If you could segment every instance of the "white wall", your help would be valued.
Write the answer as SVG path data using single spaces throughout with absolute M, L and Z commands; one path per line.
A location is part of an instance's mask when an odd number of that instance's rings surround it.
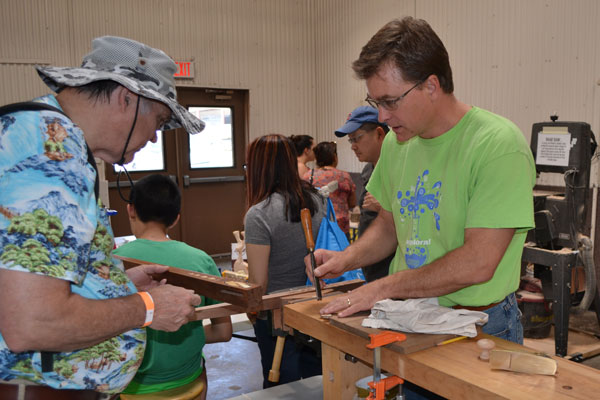
M 287 134 L 312 134 L 318 141 L 334 139 L 333 131 L 341 125 L 350 111 L 361 103 L 365 96 L 364 83 L 354 78 L 350 65 L 358 56 L 361 48 L 378 29 L 392 18 L 410 15 L 427 19 L 448 47 L 454 74 L 456 96 L 465 102 L 491 110 L 514 121 L 529 139 L 532 123 L 548 120 L 550 113 L 557 112 L 561 120 L 588 121 L 596 133 L 600 134 L 600 3 L 596 0 L 369 0 L 1 0 L 0 27 L 0 103 L 28 99 L 46 92 L 32 68 L 32 64 L 76 65 L 88 50 L 92 37 L 108 34 L 128 36 L 163 49 L 176 59 L 194 59 L 196 78 L 181 84 L 203 87 L 242 88 L 250 91 L 250 139 L 272 131 Z M 354 172 L 362 169 L 345 140 L 339 140 L 340 167 Z M 560 183 L 544 176 L 539 183 Z

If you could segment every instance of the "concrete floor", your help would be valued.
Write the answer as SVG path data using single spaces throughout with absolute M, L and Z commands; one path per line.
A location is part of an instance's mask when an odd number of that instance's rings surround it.
M 256 342 L 236 338 L 232 338 L 230 342 L 209 344 L 205 346 L 203 351 L 206 362 L 208 385 L 207 400 L 213 400 L 229 399 L 247 393 L 262 389 L 262 370 L 260 362 L 260 354 Z M 254 338 L 252 326 L 244 314 L 231 316 L 235 334 Z M 220 271 L 227 269 L 231 271 L 232 265 L 231 257 L 214 258 Z
M 231 342 L 210 344 L 204 346 L 204 354 L 206 361 L 208 384 L 207 400 L 218 400 L 227 399 L 262 389 L 263 378 L 258 347 L 256 343 L 244 339 L 232 338 Z M 245 336 L 254 337 L 254 331 L 252 329 L 235 332 Z
M 570 329 L 574 328 L 598 339 L 598 348 L 600 348 L 600 325 L 596 313 L 593 311 L 588 311 L 580 315 L 570 315 L 569 324 Z M 582 361 L 582 364 L 589 366 L 593 368 L 600 369 L 600 354 L 589 358 Z
M 208 378 L 207 400 L 237 399 L 301 399 L 302 394 L 298 390 L 298 396 L 270 393 L 253 394 L 251 393 L 262 389 L 262 377 L 260 361 L 260 355 L 256 342 L 234 338 L 230 342 L 205 345 L 204 349 Z M 600 329 L 595 312 L 589 311 L 579 316 L 571 315 L 569 327 L 588 333 L 598 339 L 598 345 L 600 349 Z M 253 337 L 254 333 L 244 315 L 234 316 L 234 330 L 238 330 L 237 334 Z M 600 354 L 586 359 L 581 363 L 600 370 Z M 216 263 L 222 268 L 231 268 L 231 261 L 227 259 Z M 309 387 L 315 386 L 316 383 L 311 381 Z

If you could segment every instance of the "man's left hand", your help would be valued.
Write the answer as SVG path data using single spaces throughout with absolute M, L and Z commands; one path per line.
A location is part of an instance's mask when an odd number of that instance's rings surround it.
M 339 296 L 329 303 L 322 309 L 320 310 L 320 314 L 337 314 L 338 317 L 348 317 L 360 311 L 371 310 L 374 305 L 377 301 L 382 300 L 378 296 L 378 290 L 375 284 L 366 284 L 348 293 L 344 296 Z
M 166 272 L 169 268 L 168 266 L 152 264 L 148 264 L 146 265 L 140 265 L 133 268 L 128 269 L 126 272 L 128 276 L 132 281 L 136 287 L 139 291 L 146 291 L 150 289 L 166 283 L 166 279 L 162 279 L 161 281 L 154 280 L 152 276 L 154 274 L 158 274 Z

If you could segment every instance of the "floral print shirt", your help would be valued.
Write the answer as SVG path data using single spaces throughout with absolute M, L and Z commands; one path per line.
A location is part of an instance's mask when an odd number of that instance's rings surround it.
M 349 214 L 348 199 L 355 190 L 356 186 L 348 172 L 339 170 L 331 167 L 326 167 L 308 171 L 302 178 L 307 181 L 311 181 L 312 174 L 312 186 L 320 188 L 333 181 L 338 181 L 338 189 L 333 192 L 329 196 L 333 204 L 337 222 L 344 233 L 349 234 Z
M 0 268 L 42 275 L 69 281 L 73 293 L 91 299 L 106 299 L 130 295 L 137 290 L 124 272 L 122 263 L 111 257 L 114 239 L 105 209 L 94 193 L 96 172 L 87 160 L 87 146 L 81 129 L 65 116 L 53 111 L 22 111 L 0 116 Z M 12 353 L 0 334 L 0 380 L 25 379 L 40 384 L 62 389 L 88 389 L 111 393 L 120 392 L 133 377 L 142 360 L 146 338 L 145 330 L 140 328 L 119 335 L 92 347 L 71 352 L 53 353 L 53 370 L 42 372 L 40 351 Z M 35 100 L 61 109 L 55 97 L 49 95 Z

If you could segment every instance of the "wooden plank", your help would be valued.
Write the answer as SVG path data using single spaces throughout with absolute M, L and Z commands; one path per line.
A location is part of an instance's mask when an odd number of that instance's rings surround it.
M 446 334 L 429 334 L 411 333 L 403 332 L 406 336 L 406 341 L 391 343 L 388 347 L 401 354 L 407 354 L 432 347 L 443 341 L 456 337 L 456 335 Z M 370 328 L 362 326 L 362 322 L 369 314 L 369 312 L 363 312 L 347 318 L 340 318 L 334 315 L 330 321 L 332 325 L 348 331 L 369 340 L 369 334 L 381 332 L 381 329 Z
M 219 277 L 213 275 L 200 273 L 179 268 L 169 266 L 169 270 L 162 274 L 157 274 L 154 278 L 158 280 L 162 279 L 166 279 L 169 284 L 182 287 L 193 290 L 197 293 L 212 299 L 228 303 L 242 307 L 242 312 L 256 311 L 260 309 L 262 298 L 262 288 L 258 285 L 253 283 L 243 282 L 235 279 Z M 115 255 L 114 257 L 124 260 L 126 268 L 141 264 L 147 264 L 149 262 Z
M 535 352 L 535 350 L 487 335 L 483 334 L 473 339 L 468 339 L 407 354 L 401 354 L 387 347 L 381 349 L 382 369 L 450 399 L 580 399 L 589 399 L 595 393 L 600 393 L 600 371 L 592 368 L 557 357 L 551 357 L 557 361 L 558 368 L 555 376 L 527 374 L 491 369 L 489 363 L 479 360 L 480 351 L 475 342 L 481 338 L 487 338 L 494 341 L 496 348 L 517 351 Z M 287 325 L 313 337 L 344 353 L 352 355 L 367 363 L 372 363 L 372 351 L 366 348 L 367 340 L 357 335 L 339 328 L 320 318 L 319 311 L 331 298 L 324 299 L 321 303 L 313 300 L 284 306 L 284 320 Z M 339 397 L 332 396 L 324 399 L 334 399 Z
M 244 307 L 230 304 L 228 303 L 221 303 L 218 304 L 200 307 L 195 307 L 195 319 L 198 320 L 217 318 L 243 313 L 245 312 Z
M 284 304 L 307 300 L 315 297 L 315 289 L 311 285 L 298 288 L 293 288 L 262 296 L 261 303 L 259 309 L 253 311 L 263 311 L 281 309 Z M 222 303 L 216 305 L 197 307 L 195 311 L 196 320 L 229 316 L 247 311 L 242 307 L 226 303 Z M 344 281 L 329 285 L 323 291 L 323 295 L 327 296 L 341 292 L 345 292 L 364 284 L 364 280 L 353 280 L 349 281 Z

